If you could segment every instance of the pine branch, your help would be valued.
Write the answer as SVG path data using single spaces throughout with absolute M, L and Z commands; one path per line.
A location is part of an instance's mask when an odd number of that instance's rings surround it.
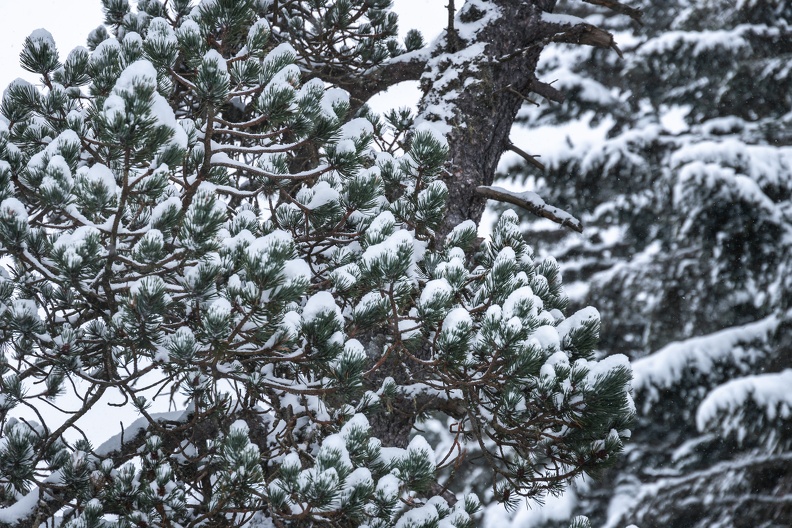
M 476 188 L 476 192 L 486 198 L 519 206 L 537 216 L 546 218 L 581 234 L 583 229 L 582 222 L 568 213 L 545 203 L 543 199 L 537 194 L 531 191 L 525 191 L 519 193 L 507 190 L 497 186 L 480 186 Z
M 39 485 L 35 487 L 22 499 L 16 505 L 5 508 L 0 508 L 0 526 L 13 526 L 19 528 L 34 528 L 40 526 L 45 518 L 50 517 L 67 505 L 74 499 L 74 490 L 58 484 L 60 469 Z M 146 434 L 148 430 L 147 426 L 136 427 L 136 423 L 143 423 L 147 421 L 143 417 L 130 427 L 136 431 L 125 438 L 123 428 L 121 433 L 111 438 L 98 447 L 93 454 L 107 460 L 112 460 L 115 468 L 120 466 L 138 453 L 140 448 L 145 444 Z M 161 423 L 165 422 L 164 418 L 169 413 L 161 413 L 156 416 Z M 188 417 L 186 412 L 184 418 L 185 423 Z M 50 438 L 60 438 L 59 434 Z M 173 425 L 173 420 L 169 420 L 169 424 Z
M 375 94 L 385 91 L 390 87 L 405 81 L 414 80 L 419 80 L 426 67 L 428 59 L 426 48 L 399 56 L 383 64 L 370 69 L 359 76 L 351 76 L 346 72 L 315 70 L 309 77 L 318 77 L 348 91 L 352 105 L 351 114 Z

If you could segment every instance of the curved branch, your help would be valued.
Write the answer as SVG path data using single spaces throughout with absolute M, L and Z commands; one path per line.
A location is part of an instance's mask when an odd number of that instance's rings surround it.
M 386 90 L 391 87 L 404 81 L 419 80 L 426 68 L 429 59 L 428 48 L 398 56 L 380 65 L 370 69 L 359 76 L 350 76 L 348 71 L 335 71 L 328 69 L 312 71 L 311 77 L 318 77 L 349 92 L 353 113 L 373 96 Z

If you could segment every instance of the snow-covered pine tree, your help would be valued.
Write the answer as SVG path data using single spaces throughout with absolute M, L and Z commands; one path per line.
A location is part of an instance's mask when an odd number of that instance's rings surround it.
M 17 80 L 3 93 L 0 125 L 0 329 L 3 345 L 0 405 L 0 525 L 84 527 L 203 526 L 472 526 L 482 499 L 508 502 L 558 492 L 576 475 L 595 472 L 615 461 L 631 418 L 630 369 L 623 356 L 594 361 L 600 315 L 591 307 L 565 317 L 566 300 L 555 260 L 535 260 L 513 213 L 503 213 L 487 243 L 475 238 L 484 198 L 472 199 L 476 184 L 489 184 L 524 92 L 555 93 L 532 74 L 543 45 L 555 39 L 612 47 L 609 33 L 548 14 L 553 1 L 468 0 L 438 40 L 426 46 L 415 32 L 399 43 L 389 1 L 140 0 L 133 9 L 126 0 L 103 0 L 106 21 L 62 61 L 51 35 L 39 29 L 25 41 L 22 66 L 42 77 L 39 87 Z M 425 92 L 416 117 L 397 111 L 378 118 L 363 106 L 368 97 L 402 80 L 421 78 Z M 447 491 L 468 462 L 467 447 L 472 445 L 489 471 L 493 492 L 480 498 Z M 430 445 L 419 426 L 428 419 L 445 421 L 454 439 L 450 446 Z M 137 412 L 138 420 L 116 427 L 115 408 Z M 87 436 L 83 426 L 99 418 L 106 437 Z
M 689 527 L 792 526 L 790 418 L 790 255 L 790 198 L 792 194 L 792 33 L 792 3 L 787 1 L 677 1 L 634 3 L 644 11 L 644 26 L 638 27 L 569 2 L 569 11 L 613 32 L 623 45 L 624 59 L 583 48 L 549 48 L 537 70 L 568 96 L 563 105 L 526 106 L 521 118 L 530 132 L 514 133 L 515 144 L 527 151 L 532 133 L 561 138 L 575 127 L 589 127 L 590 133 L 573 135 L 554 152 L 540 152 L 547 171 L 512 169 L 511 177 L 528 173 L 535 191 L 556 205 L 581 213 L 586 235 L 563 236 L 536 223 L 529 231 L 529 239 L 539 240 L 538 253 L 550 252 L 560 260 L 566 283 L 574 282 L 572 304 L 591 303 L 603 310 L 603 352 L 630 354 L 634 361 L 637 422 L 625 462 L 603 484 L 581 489 L 581 511 L 598 512 L 592 520 L 595 525 Z

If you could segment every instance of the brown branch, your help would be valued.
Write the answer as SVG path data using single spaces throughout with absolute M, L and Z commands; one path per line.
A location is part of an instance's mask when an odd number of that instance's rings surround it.
M 507 146 L 507 149 L 517 154 L 524 159 L 530 164 L 539 169 L 545 172 L 546 167 L 540 162 L 536 159 L 536 156 L 529 154 L 521 149 L 510 142 Z
M 455 23 L 455 6 L 454 0 L 449 0 L 447 6 L 446 6 L 448 14 L 447 30 L 448 34 L 452 34 L 456 35 Z
M 503 63 L 524 55 L 533 49 L 541 48 L 551 43 L 567 43 L 590 46 L 614 50 L 623 59 L 623 54 L 616 44 L 612 34 L 595 26 L 585 23 L 575 23 L 564 21 L 562 22 L 548 22 L 546 27 L 551 28 L 552 33 L 544 38 L 521 48 L 516 49 L 498 58 L 496 62 Z
M 335 85 L 349 92 L 350 96 L 352 114 L 375 94 L 385 91 L 390 87 L 402 82 L 412 80 L 419 80 L 424 71 L 428 58 L 417 51 L 391 60 L 382 65 L 374 67 L 358 76 L 350 75 L 348 71 L 333 71 L 328 69 L 312 71 L 308 78 L 319 77 L 324 81 Z M 413 56 L 407 59 L 407 55 Z
M 509 85 L 510 86 L 507 86 L 505 90 L 516 95 L 526 102 L 527 102 L 535 106 L 540 106 L 539 103 L 527 97 L 519 92 Z
M 609 32 L 589 24 L 579 24 L 555 35 L 551 41 L 559 43 L 582 44 L 605 49 L 612 49 L 618 54 L 620 58 L 623 58 L 623 53 L 616 44 L 613 35 Z
M 624 14 L 628 16 L 639 24 L 643 24 L 641 20 L 643 12 L 639 9 L 628 6 L 616 0 L 582 0 L 586 3 L 606 7 L 617 13 Z
M 518 193 L 509 191 L 499 187 L 493 186 L 478 186 L 475 191 L 486 198 L 519 206 L 537 216 L 546 218 L 581 234 L 583 229 L 582 222 L 568 213 L 553 206 L 546 204 L 543 199 L 533 192 L 527 191 Z
M 530 85 L 530 90 L 550 101 L 561 103 L 565 102 L 565 97 L 563 93 L 547 83 L 542 82 L 535 78 Z
M 455 26 L 455 19 L 456 9 L 454 0 L 448 0 L 448 4 L 446 6 L 448 14 L 448 19 L 446 32 L 448 47 L 448 51 L 457 51 L 460 47 L 462 43 L 462 39 L 460 38 L 459 33 Z

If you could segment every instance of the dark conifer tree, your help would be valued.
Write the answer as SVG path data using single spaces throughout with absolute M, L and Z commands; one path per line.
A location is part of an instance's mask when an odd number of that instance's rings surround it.
M 565 282 L 572 285 L 572 304 L 593 304 L 603 312 L 602 353 L 627 353 L 634 361 L 637 422 L 625 462 L 604 483 L 581 487 L 581 510 L 601 512 L 591 521 L 602 526 L 726 527 L 792 525 L 792 503 L 789 499 L 790 411 L 792 404 L 789 336 L 792 168 L 792 3 L 785 1 L 679 1 L 633 3 L 644 11 L 643 26 L 568 2 L 571 12 L 614 33 L 622 46 L 624 59 L 585 48 L 548 48 L 537 71 L 567 96 L 563 104 L 525 107 L 520 118 L 524 126 L 554 138 L 581 124 L 591 133 L 572 135 L 553 152 L 535 152 L 514 133 L 516 147 L 541 155 L 546 171 L 527 164 L 508 171 L 518 185 L 526 181 L 549 203 L 579 214 L 585 227 L 583 236 L 557 231 L 537 223 L 528 228 L 528 239 L 536 240 L 539 253 L 551 253 L 560 261 Z

